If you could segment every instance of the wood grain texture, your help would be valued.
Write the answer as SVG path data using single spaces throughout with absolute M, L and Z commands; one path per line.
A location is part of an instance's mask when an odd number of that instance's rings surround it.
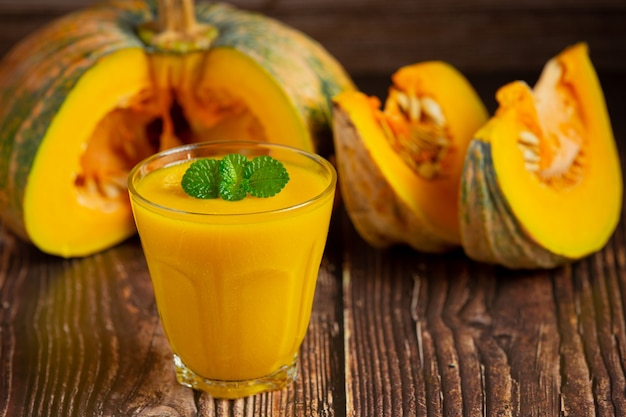
M 329 270 L 334 269 L 325 263 L 320 274 L 315 308 L 310 327 L 310 335 L 302 348 L 300 372 L 293 389 L 237 401 L 216 400 L 180 385 L 175 380 L 171 353 L 158 318 L 151 285 L 139 243 L 134 239 L 112 250 L 85 259 L 63 260 L 44 256 L 3 230 L 0 249 L 2 256 L 0 291 L 2 299 L 2 323 L 0 359 L 0 416 L 117 415 L 153 416 L 170 415 L 192 416 L 253 415 L 290 415 L 323 416 L 334 415 L 333 407 L 341 404 L 341 397 L 334 399 L 332 384 L 342 381 L 343 363 L 333 355 L 341 349 L 340 315 L 335 314 L 337 279 Z
M 384 250 L 369 247 L 356 233 L 341 205 L 334 216 L 319 279 L 311 324 L 300 354 L 300 371 L 296 382 L 286 390 L 233 401 L 217 400 L 182 386 L 175 381 L 171 353 L 159 321 L 149 277 L 137 237 L 109 250 L 87 258 L 66 260 L 44 255 L 0 228 L 0 416 L 217 416 L 221 417 L 284 416 L 356 417 L 361 416 L 626 416 L 626 214 L 605 249 L 572 265 L 548 271 L 513 271 L 469 261 L 460 250 L 446 255 L 425 255 L 401 246 Z M 626 162 L 626 105 L 623 99 L 626 77 L 600 74 L 622 158 Z M 535 76 L 512 73 L 469 77 L 492 111 L 494 90 L 508 80 Z M 385 76 L 359 78 L 357 82 L 367 93 L 384 96 L 388 82 Z
M 624 297 L 624 230 L 621 226 L 605 250 L 575 264 L 552 271 L 511 271 L 467 261 L 460 253 L 442 256 L 418 255 L 404 249 L 377 251 L 356 239 L 350 242 L 347 259 L 349 273 L 344 275 L 344 292 L 347 297 L 348 373 L 349 415 L 369 416 L 392 415 L 415 415 L 434 416 L 457 415 L 532 416 L 609 416 L 626 415 L 624 377 L 625 356 Z

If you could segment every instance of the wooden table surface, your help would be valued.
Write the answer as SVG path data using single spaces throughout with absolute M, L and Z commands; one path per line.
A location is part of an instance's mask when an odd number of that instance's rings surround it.
M 285 390 L 234 401 L 218 400 L 181 386 L 175 381 L 171 353 L 161 327 L 142 251 L 137 237 L 89 258 L 67 260 L 46 256 L 3 229 L 0 235 L 0 416 L 377 416 L 626 416 L 626 229 L 623 220 L 604 250 L 574 264 L 548 271 L 513 271 L 469 261 L 461 250 L 443 255 L 426 255 L 401 246 L 381 251 L 370 247 L 356 234 L 342 206 L 334 213 L 327 249 L 323 260 L 310 328 L 301 350 L 297 382 Z M 625 74 L 600 74 L 622 156 L 626 138 Z M 469 77 L 493 111 L 495 88 L 518 75 Z M 388 77 L 356 79 L 363 91 L 384 96 Z

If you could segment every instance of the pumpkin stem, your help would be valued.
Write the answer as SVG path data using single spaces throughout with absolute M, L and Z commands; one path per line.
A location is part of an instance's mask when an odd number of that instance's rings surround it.
M 139 37 L 147 44 L 161 51 L 180 53 L 209 49 L 218 32 L 214 26 L 198 22 L 195 15 L 194 0 L 158 0 L 158 16 L 157 20 L 145 23 L 138 28 Z

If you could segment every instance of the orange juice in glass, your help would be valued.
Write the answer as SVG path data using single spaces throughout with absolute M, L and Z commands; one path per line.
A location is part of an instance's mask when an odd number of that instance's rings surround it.
M 336 184 L 336 173 L 331 164 L 319 156 L 282 145 L 244 142 L 220 142 L 186 145 L 156 154 L 137 165 L 129 174 L 129 192 L 134 216 L 151 277 L 161 321 L 173 352 L 177 378 L 180 383 L 222 398 L 236 398 L 285 387 L 296 377 L 298 351 L 308 328 L 318 273 L 326 241 Z M 192 161 L 203 158 L 218 159 L 231 153 L 242 154 L 249 158 L 268 154 L 283 164 L 290 177 L 282 192 L 268 198 L 246 197 L 238 201 L 193 198 L 186 194 L 181 185 L 182 176 Z

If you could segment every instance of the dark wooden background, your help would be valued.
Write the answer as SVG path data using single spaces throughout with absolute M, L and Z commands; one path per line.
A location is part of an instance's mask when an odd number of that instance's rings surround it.
M 580 41 L 590 42 L 594 63 L 600 71 L 626 71 L 626 0 L 233 0 L 232 4 L 273 16 L 307 33 L 319 41 L 344 64 L 352 74 L 389 74 L 399 66 L 430 59 L 444 59 L 468 73 L 512 71 L 536 71 L 546 60 L 569 44 Z M 24 35 L 53 18 L 83 5 L 91 4 L 95 0 L 0 0 L 0 55 Z
M 220 401 L 178 385 L 174 379 L 170 352 L 158 319 L 150 281 L 137 237 L 109 250 L 83 259 L 66 260 L 44 255 L 0 226 L 0 416 L 210 416 L 231 417 L 274 416 L 323 417 L 476 416 L 517 417 L 626 416 L 626 213 L 605 249 L 571 265 L 548 271 L 512 271 L 471 261 L 460 250 L 444 255 L 427 255 L 402 247 L 380 250 L 368 246 L 356 233 L 341 205 L 333 216 L 327 250 L 323 261 L 310 328 L 302 348 L 298 380 L 288 390 L 235 401 Z M 626 156 L 626 0 L 472 0 L 387 0 L 249 1 L 233 3 L 272 15 L 312 35 L 340 59 L 364 91 L 384 97 L 390 73 L 403 64 L 429 59 L 446 59 L 466 73 L 492 111 L 496 88 L 517 77 L 534 81 L 545 61 L 571 42 L 587 40 L 602 83 L 624 167 Z M 50 19 L 89 1 L 0 0 L 0 55 L 18 39 Z

